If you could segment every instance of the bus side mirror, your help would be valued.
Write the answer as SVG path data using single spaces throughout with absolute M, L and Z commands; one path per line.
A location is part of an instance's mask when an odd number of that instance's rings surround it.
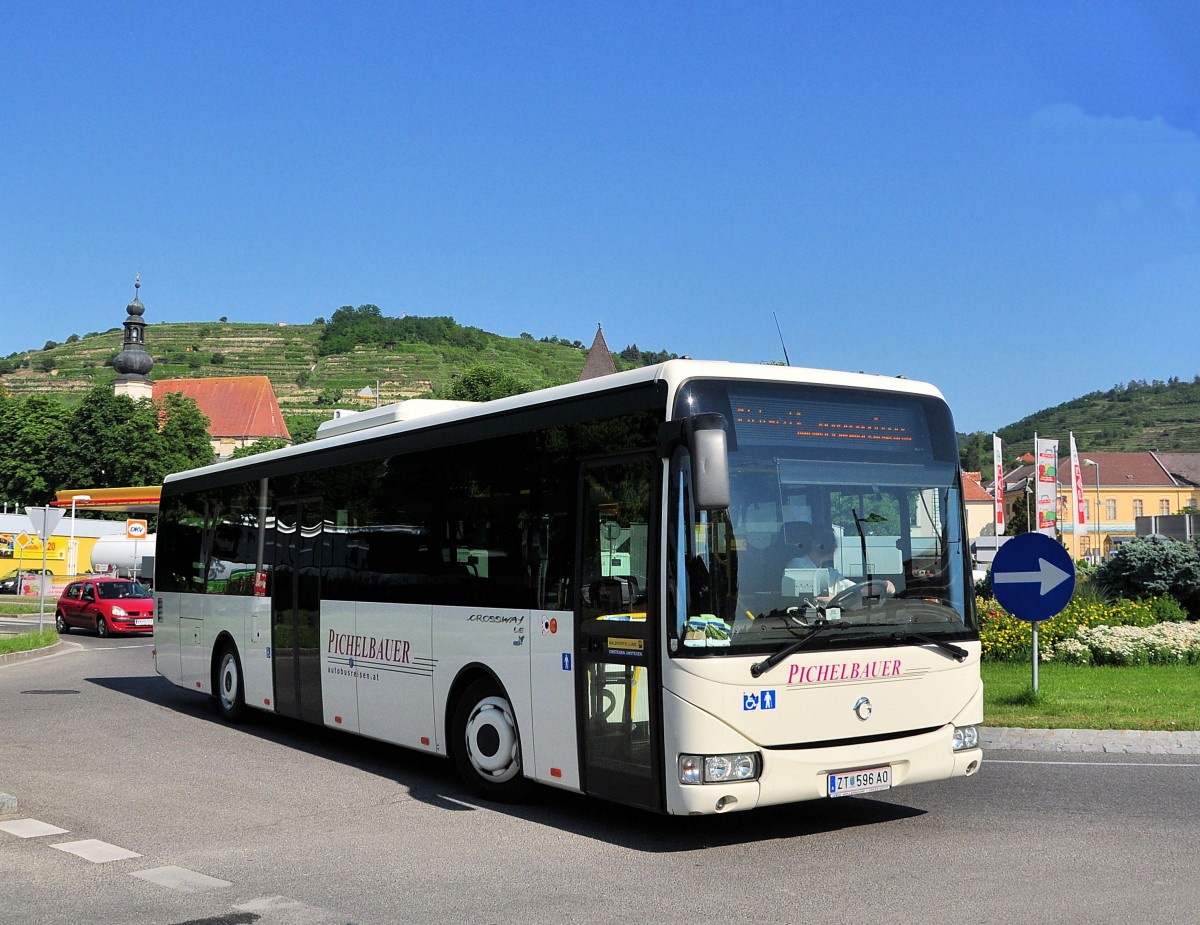
M 700 510 L 713 511 L 728 509 L 730 503 L 730 492 L 728 446 L 725 417 L 717 413 L 703 413 L 689 418 L 687 422 L 687 435 L 692 468 L 692 487 L 696 505 Z

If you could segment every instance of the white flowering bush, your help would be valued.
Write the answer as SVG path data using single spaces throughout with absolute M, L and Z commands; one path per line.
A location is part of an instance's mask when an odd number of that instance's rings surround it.
M 1099 625 L 1091 627 L 1080 627 L 1074 635 L 1042 650 L 1042 660 L 1074 664 L 1129 665 L 1162 664 L 1200 664 L 1200 624 L 1167 622 L 1144 627 Z
M 1093 664 L 1092 650 L 1088 644 L 1076 637 L 1072 637 L 1062 640 L 1047 650 L 1043 650 L 1043 661 L 1056 661 L 1068 664 L 1088 665 Z

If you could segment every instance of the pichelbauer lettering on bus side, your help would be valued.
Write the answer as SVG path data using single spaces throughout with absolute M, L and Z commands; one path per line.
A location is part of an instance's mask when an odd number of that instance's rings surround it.
M 327 645 L 328 654 L 408 665 L 411 661 L 411 645 L 407 640 L 342 633 L 330 628 Z
M 847 662 L 816 665 L 806 665 L 795 664 L 790 667 L 787 681 L 788 685 L 798 685 L 897 677 L 902 674 L 902 662 L 898 659 Z

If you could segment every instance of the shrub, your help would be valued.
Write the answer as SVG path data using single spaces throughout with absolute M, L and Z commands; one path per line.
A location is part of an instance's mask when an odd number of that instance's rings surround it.
M 1181 622 L 1188 619 L 1188 612 L 1169 594 L 1165 594 L 1149 601 L 1149 606 L 1157 622 Z
M 1191 544 L 1175 541 L 1139 539 L 1125 544 L 1096 571 L 1096 579 L 1110 596 L 1135 597 L 1145 594 L 1156 596 L 1170 594 L 1189 611 L 1200 612 L 1200 552 Z
M 1060 614 L 1039 624 L 1039 654 L 1043 660 L 1056 657 L 1059 643 L 1077 636 L 1078 630 L 1102 625 L 1148 627 L 1157 623 L 1149 601 L 1119 600 L 1112 604 L 1090 600 L 1085 597 L 1074 597 Z M 1032 646 L 1032 625 L 1028 622 L 1014 617 L 993 601 L 977 600 L 981 624 L 982 655 L 985 660 L 1006 661 L 1030 659 Z

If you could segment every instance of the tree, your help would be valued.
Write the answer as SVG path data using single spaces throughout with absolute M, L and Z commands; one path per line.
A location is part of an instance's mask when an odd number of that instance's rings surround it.
M 377 306 L 368 304 L 357 308 L 347 305 L 336 310 L 322 332 L 318 341 L 318 354 L 323 356 L 338 353 L 351 352 L 356 345 L 378 343 L 381 320 L 381 311 Z
M 315 415 L 309 414 L 299 414 L 295 415 L 285 415 L 285 422 L 294 444 L 306 443 L 316 438 L 317 429 L 323 419 Z
M 63 405 L 48 397 L 36 395 L 24 398 L 0 398 L 0 493 L 4 498 L 26 504 L 44 504 L 51 500 L 60 485 L 62 451 L 67 444 L 70 413 Z
M 960 467 L 965 471 L 986 473 L 989 477 L 993 461 L 991 435 L 986 432 L 978 431 L 973 433 L 959 436 Z
M 287 441 L 280 438 L 267 437 L 257 440 L 252 444 L 240 447 L 234 450 L 231 458 L 238 459 L 282 448 L 289 445 Z
M 127 395 L 116 396 L 108 386 L 99 385 L 90 390 L 70 416 L 71 443 L 64 447 L 59 474 L 63 487 L 105 487 L 109 485 L 134 484 L 119 481 L 119 473 L 124 469 L 123 460 L 130 445 L 138 445 L 128 425 L 134 411 L 134 401 Z
M 160 484 L 167 474 L 213 462 L 213 453 L 207 429 L 209 421 L 199 410 L 194 400 L 176 393 L 169 393 L 158 404 L 148 398 L 135 401 L 127 395 L 114 395 L 107 386 L 97 386 L 87 393 L 70 419 L 70 440 L 60 454 L 59 487 L 106 487 Z
M 1012 494 L 1011 508 L 1009 507 L 1005 533 L 1011 536 L 1031 531 L 1031 521 L 1037 517 L 1033 509 L 1033 500 L 1029 492 L 1021 492 Z
M 195 400 L 178 393 L 168 393 L 156 410 L 159 421 L 159 432 L 165 449 L 163 457 L 164 466 L 157 481 L 161 482 L 167 474 L 209 464 L 214 461 L 214 453 L 208 429 L 210 421 L 199 408 Z
M 523 393 L 529 390 L 524 384 L 509 373 L 504 367 L 497 364 L 480 363 L 473 366 L 445 387 L 440 397 L 451 400 L 474 401 L 481 402 Z

